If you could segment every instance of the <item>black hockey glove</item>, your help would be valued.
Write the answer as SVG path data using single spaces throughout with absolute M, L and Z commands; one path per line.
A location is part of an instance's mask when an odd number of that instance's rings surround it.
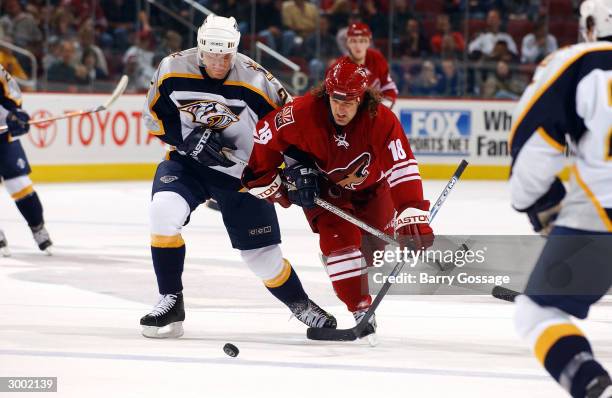
M 526 213 L 535 231 L 545 236 L 547 236 L 552 228 L 552 224 L 556 219 L 561 208 L 560 204 L 566 193 L 565 187 L 559 178 L 557 177 L 546 193 L 527 209 L 517 210 Z
M 9 133 L 13 136 L 20 136 L 26 134 L 29 130 L 30 126 L 28 123 L 30 119 L 29 114 L 20 108 L 16 108 L 9 112 L 6 118 L 6 124 L 8 128 Z
M 215 166 L 230 167 L 235 165 L 235 162 L 231 161 L 223 154 L 222 149 L 228 149 L 233 150 L 238 149 L 232 144 L 223 142 L 223 138 L 220 132 L 209 129 L 198 125 L 177 149 L 181 153 L 189 156 L 201 164 L 207 166 Z
M 295 186 L 295 188 L 289 186 L 287 195 L 290 202 L 305 208 L 311 208 L 315 206 L 315 198 L 319 197 L 319 186 L 318 181 L 319 173 L 315 168 L 298 163 L 288 167 L 284 170 L 283 174 L 287 181 Z

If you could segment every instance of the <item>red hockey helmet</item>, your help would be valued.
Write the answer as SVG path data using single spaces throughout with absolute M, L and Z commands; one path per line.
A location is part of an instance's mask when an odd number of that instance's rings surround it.
M 347 59 L 343 59 L 332 67 L 327 74 L 325 81 L 325 90 L 329 96 L 336 99 L 349 101 L 353 99 L 361 99 L 368 86 L 368 79 L 367 72 L 365 68 Z
M 347 38 L 350 37 L 356 37 L 363 36 L 371 38 L 372 37 L 372 33 L 368 25 L 364 23 L 359 22 L 357 23 L 353 23 L 348 27 L 347 34 Z

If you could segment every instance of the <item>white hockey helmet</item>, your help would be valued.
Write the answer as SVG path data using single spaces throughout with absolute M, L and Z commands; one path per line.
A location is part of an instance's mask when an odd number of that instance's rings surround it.
M 612 0 L 585 0 L 580 7 L 580 28 L 583 38 L 587 41 L 595 41 L 599 38 L 610 37 L 612 36 Z M 593 33 L 592 37 L 587 37 L 587 29 L 589 24 L 593 24 Z
M 219 54 L 231 54 L 236 55 L 240 39 L 240 34 L 237 23 L 234 17 L 223 17 L 211 14 L 205 20 L 198 30 L 197 36 L 198 58 L 202 64 L 205 52 Z

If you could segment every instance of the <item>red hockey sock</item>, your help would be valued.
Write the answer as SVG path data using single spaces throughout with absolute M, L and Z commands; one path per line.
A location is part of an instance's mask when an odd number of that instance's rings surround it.
M 363 257 L 362 252 L 356 249 L 347 251 L 331 253 L 327 259 L 327 271 L 332 283 L 337 296 L 346 304 L 349 311 L 353 312 L 360 309 L 367 308 L 371 303 L 371 297 L 368 292 L 367 266 L 363 262 Z

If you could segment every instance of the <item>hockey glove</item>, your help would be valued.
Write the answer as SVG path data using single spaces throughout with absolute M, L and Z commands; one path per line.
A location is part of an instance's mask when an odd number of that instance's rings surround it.
M 410 203 L 408 207 L 398 213 L 395 223 L 395 229 L 398 239 L 403 247 L 408 247 L 414 250 L 424 249 L 430 247 L 434 241 L 434 234 L 432 229 L 429 224 L 429 201 L 425 200 L 418 202 Z
M 289 187 L 287 194 L 290 202 L 302 207 L 307 208 L 315 207 L 315 198 L 319 197 L 320 191 L 318 181 L 319 173 L 315 168 L 298 163 L 286 168 L 285 169 L 283 174 L 289 183 L 294 185 L 294 187 Z
M 235 165 L 235 162 L 231 161 L 223 154 L 222 149 L 228 149 L 233 150 L 237 149 L 234 145 L 224 142 L 221 133 L 204 127 L 205 126 L 197 126 L 179 147 L 177 145 L 177 150 L 182 154 L 188 155 L 199 163 L 206 166 L 212 166 L 231 167 Z
M 6 118 L 6 124 L 8 128 L 9 133 L 13 136 L 20 136 L 26 134 L 29 130 L 30 126 L 28 123 L 30 119 L 29 114 L 20 108 L 16 108 L 9 112 Z
M 287 189 L 283 184 L 280 175 L 276 174 L 275 178 L 270 184 L 259 187 L 253 187 L 249 189 L 249 193 L 260 199 L 264 199 L 271 203 L 279 203 L 282 207 L 286 208 L 290 207 L 291 203 L 287 196 Z M 251 178 L 252 172 L 250 168 L 246 167 L 243 173 L 242 180 L 244 187 L 248 186 L 248 182 Z
M 530 207 L 522 210 L 518 209 L 518 211 L 526 213 L 533 227 L 535 232 L 539 232 L 542 236 L 548 236 L 549 233 L 553 226 L 553 223 L 556 219 L 561 209 L 561 203 L 566 193 L 565 187 L 559 178 L 557 177 L 550 186 L 549 190 Z

